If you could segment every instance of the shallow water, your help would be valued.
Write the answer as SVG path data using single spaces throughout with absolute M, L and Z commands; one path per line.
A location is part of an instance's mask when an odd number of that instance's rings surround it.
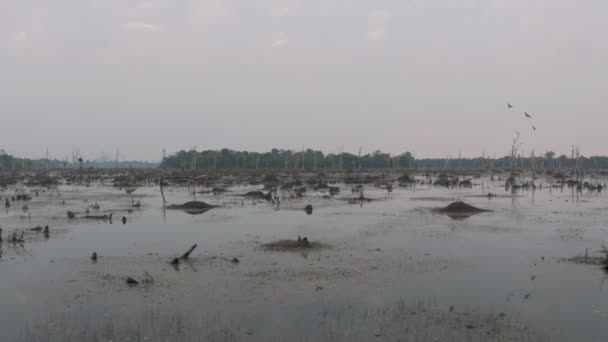
M 29 203 L 29 211 L 25 214 L 18 204 L 0 213 L 4 236 L 15 229 L 50 224 L 51 236 L 47 241 L 40 234 L 28 233 L 23 247 L 3 242 L 0 265 L 0 329 L 7 340 L 78 341 L 200 340 L 205 341 L 332 341 L 373 340 L 538 341 L 608 341 L 608 304 L 603 273 L 597 266 L 569 264 L 561 259 L 584 254 L 587 247 L 593 255 L 608 235 L 608 199 L 602 194 L 584 192 L 579 198 L 569 189 L 548 189 L 521 192 L 516 196 L 483 197 L 489 192 L 508 196 L 501 183 L 482 179 L 472 189 L 418 188 L 395 188 L 392 193 L 366 186 L 366 196 L 377 200 L 360 205 L 337 199 L 323 199 L 320 193 L 308 193 L 304 199 L 283 200 L 278 210 L 273 205 L 236 196 L 257 187 L 234 187 L 221 196 L 196 194 L 185 188 L 168 188 L 165 193 L 168 203 L 181 203 L 194 198 L 222 206 L 197 216 L 174 210 L 163 210 L 158 188 L 139 188 L 133 196 L 143 204 L 131 212 L 131 196 L 114 188 L 61 186 L 50 198 L 47 191 Z M 305 252 L 264 252 L 259 244 L 280 239 L 293 239 L 301 235 L 333 246 L 328 249 Z M 431 210 L 457 199 L 491 211 L 456 220 Z M 113 222 L 65 218 L 66 209 L 82 212 L 96 201 L 100 206 L 99 212 L 114 211 Z M 195 243 L 199 244 L 188 261 L 175 270 L 168 262 Z M 124 276 L 140 279 L 147 271 L 155 282 L 132 287 L 125 285 Z M 351 197 L 350 189 L 344 186 L 338 198 Z M 315 210 L 308 216 L 302 208 L 310 202 Z M 100 256 L 96 264 L 88 258 L 94 250 Z M 240 258 L 237 265 L 229 261 L 234 257 Z M 124 226 L 120 220 L 123 215 L 128 219 Z

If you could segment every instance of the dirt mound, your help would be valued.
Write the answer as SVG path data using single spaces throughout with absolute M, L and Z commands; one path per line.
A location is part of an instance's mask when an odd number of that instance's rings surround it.
M 481 209 L 468 204 L 461 201 L 457 201 L 459 202 L 454 202 L 450 204 L 445 207 L 439 209 L 436 211 L 443 213 L 474 213 L 487 212 L 490 210 Z

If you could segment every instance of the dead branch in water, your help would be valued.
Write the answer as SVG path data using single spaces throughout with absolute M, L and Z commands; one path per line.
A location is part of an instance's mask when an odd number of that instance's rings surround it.
M 180 257 L 178 258 L 174 258 L 171 262 L 172 265 L 178 265 L 180 261 L 181 260 L 188 259 L 190 254 L 196 249 L 197 245 L 198 244 L 194 244 L 191 248 Z
M 197 246 L 197 244 L 194 244 L 188 251 L 181 256 L 181 259 L 187 259 L 189 256 L 194 250 Z

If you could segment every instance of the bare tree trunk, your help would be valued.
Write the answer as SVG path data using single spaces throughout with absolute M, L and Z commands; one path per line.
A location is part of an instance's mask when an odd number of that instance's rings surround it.
M 163 201 L 163 209 L 166 205 L 166 201 L 163 190 L 163 179 L 164 178 L 160 177 L 160 181 L 159 182 L 160 186 L 160 190 Z

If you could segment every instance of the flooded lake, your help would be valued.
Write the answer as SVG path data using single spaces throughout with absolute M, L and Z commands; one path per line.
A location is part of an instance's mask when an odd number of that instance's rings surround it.
M 168 204 L 198 200 L 220 206 L 195 215 L 179 210 L 164 210 L 159 186 L 141 186 L 131 195 L 120 189 L 102 185 L 82 186 L 61 185 L 55 190 L 46 190 L 27 202 L 27 211 L 18 200 L 0 213 L 3 238 L 0 261 L 0 330 L 5 341 L 575 341 L 608 341 L 608 289 L 600 266 L 570 263 L 564 260 L 587 253 L 595 257 L 608 235 L 608 198 L 602 193 L 549 187 L 512 194 L 504 190 L 504 182 L 475 178 L 473 188 L 452 188 L 424 186 L 396 187 L 391 191 L 364 185 L 365 197 L 374 201 L 354 201 L 350 186 L 339 184 L 340 192 L 333 197 L 311 189 L 301 198 L 282 198 L 280 205 L 239 195 L 262 188 L 254 185 L 231 186 L 223 194 L 195 193 L 188 187 L 167 187 L 163 190 Z M 262 244 L 300 236 L 323 244 L 323 248 L 267 252 Z M 489 211 L 467 217 L 451 217 L 433 210 L 459 200 Z M 11 243 L 8 238 L 17 229 L 27 229 L 23 243 Z M 196 243 L 195 251 L 175 267 L 169 263 Z M 82 218 L 87 207 L 90 215 L 114 214 L 112 221 Z M 49 238 L 28 229 L 38 225 L 50 227 Z M 10 186 L 0 197 L 13 196 L 15 188 Z M 309 203 L 315 208 L 310 216 L 302 209 Z M 76 211 L 78 218 L 69 220 L 65 211 Z M 129 287 L 126 276 L 141 282 Z M 95 263 L 90 257 L 94 251 L 99 255 Z

